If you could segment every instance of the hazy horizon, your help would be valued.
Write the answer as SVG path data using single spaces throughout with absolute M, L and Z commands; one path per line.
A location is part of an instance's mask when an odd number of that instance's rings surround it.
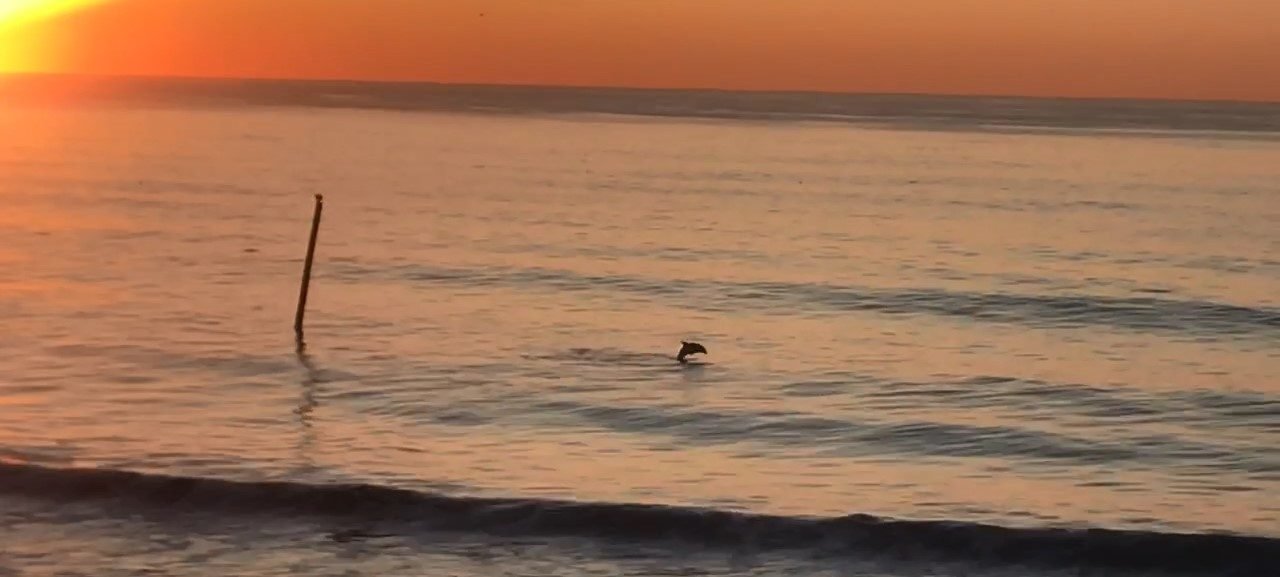
M 76 106 L 95 103 L 177 106 L 237 106 L 254 105 L 492 114 L 607 114 L 639 117 L 771 121 L 830 122 L 852 125 L 934 130 L 1003 131 L 1106 134 L 1130 134 L 1169 135 L 1214 132 L 1223 137 L 1280 138 L 1280 106 L 1274 103 L 968 95 L 848 93 L 791 91 L 742 91 L 710 89 L 478 84 L 334 79 L 289 79 L 41 74 L 0 75 L 0 102 Z
M 1262 55 L 1276 52 L 1280 6 L 1248 0 L 1230 0 L 1209 5 L 1137 0 L 1124 3 L 1048 1 L 1038 3 L 962 0 L 923 8 L 844 0 L 739 3 L 714 0 L 691 3 L 674 0 L 526 3 L 515 0 L 464 3 L 379 1 L 318 3 L 299 0 L 226 0 L 214 3 L 185 0 L 12 0 L 0 8 L 0 71 L 246 78 L 337 79 L 475 84 L 891 94 L 924 94 L 1280 102 L 1280 65 Z
M 427 79 L 376 79 L 349 77 L 229 76 L 190 74 L 182 75 L 65 72 L 53 71 L 19 71 L 15 72 L 0 72 L 0 83 L 7 79 L 40 78 L 158 81 L 213 81 L 314 84 L 335 83 L 363 85 L 417 85 L 461 87 L 525 88 L 579 90 L 609 90 L 643 92 L 695 92 L 768 95 L 773 94 L 821 95 L 842 96 L 950 98 L 963 99 L 1001 99 L 1041 101 L 1157 102 L 1161 103 L 1212 104 L 1218 103 L 1267 106 L 1280 105 L 1280 99 L 1253 100 L 1249 99 L 1109 96 L 1059 96 L 990 92 L 885 92 L 844 90 L 723 88 L 708 86 L 642 86 L 615 84 L 552 84 L 544 83 L 447 81 Z

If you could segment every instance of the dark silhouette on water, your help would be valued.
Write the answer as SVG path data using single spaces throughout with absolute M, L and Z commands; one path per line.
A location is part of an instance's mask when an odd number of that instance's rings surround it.
M 318 233 L 323 207 L 323 195 L 315 193 L 315 205 L 312 224 L 308 243 L 295 318 L 295 333 L 299 342 L 303 340 L 303 323 L 308 294 L 314 256 Z
M 681 341 L 683 345 L 677 355 L 677 360 L 681 363 L 687 363 L 686 357 L 692 354 L 699 353 L 707 354 L 707 351 L 704 346 L 698 343 Z

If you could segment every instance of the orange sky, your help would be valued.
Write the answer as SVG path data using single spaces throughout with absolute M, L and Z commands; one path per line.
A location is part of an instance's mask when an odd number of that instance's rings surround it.
M 801 90 L 1280 100 L 1280 0 L 204 0 L 44 0 L 69 10 L 36 22 L 0 24 L 0 68 L 114 74 L 420 80 L 462 82 Z

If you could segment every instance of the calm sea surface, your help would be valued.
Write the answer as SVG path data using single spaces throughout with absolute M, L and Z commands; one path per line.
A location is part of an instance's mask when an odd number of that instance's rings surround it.
M 913 129 L 852 123 L 654 116 L 372 110 L 283 106 L 181 106 L 72 105 L 0 109 L 0 575 L 876 575 L 1280 575 L 1280 135 L 1182 131 Z M 301 351 L 291 329 L 315 193 L 326 199 Z M 710 352 L 684 367 L 672 359 L 682 340 L 702 342 Z

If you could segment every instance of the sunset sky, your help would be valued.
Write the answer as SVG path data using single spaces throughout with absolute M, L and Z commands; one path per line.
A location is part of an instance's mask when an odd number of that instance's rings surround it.
M 297 0 L 0 0 L 0 71 L 47 71 L 103 74 L 411 80 L 451 82 L 793 90 L 1280 100 L 1280 0 Z

